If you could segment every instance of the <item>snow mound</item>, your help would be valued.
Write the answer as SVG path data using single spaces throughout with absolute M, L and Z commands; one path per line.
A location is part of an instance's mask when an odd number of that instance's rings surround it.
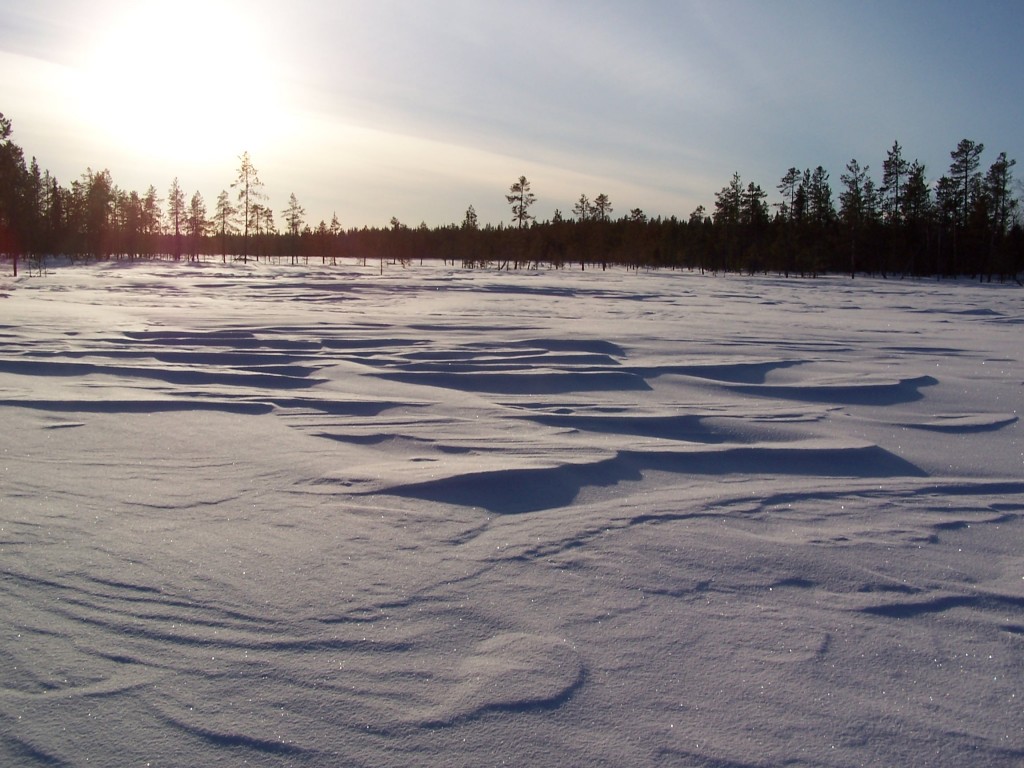
M 444 691 L 439 704 L 416 714 L 415 720 L 426 726 L 434 727 L 481 716 L 490 712 L 525 712 L 561 706 L 584 682 L 584 669 L 578 654 L 565 640 L 520 633 L 505 633 L 476 644 L 443 682 Z

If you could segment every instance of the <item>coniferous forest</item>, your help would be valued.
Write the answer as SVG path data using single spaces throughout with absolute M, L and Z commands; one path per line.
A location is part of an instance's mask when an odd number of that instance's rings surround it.
M 162 193 L 152 185 L 143 192 L 121 189 L 108 171 L 87 169 L 79 178 L 62 184 L 13 142 L 12 121 L 0 114 L 0 256 L 17 270 L 39 268 L 46 256 L 60 255 L 79 260 L 153 258 L 336 262 L 340 259 L 402 263 L 442 261 L 469 267 L 511 269 L 542 266 L 584 269 L 614 265 L 636 268 L 682 268 L 707 272 L 764 273 L 808 277 L 824 274 L 960 277 L 1020 281 L 1024 271 L 1024 233 L 1013 174 L 1016 161 L 1002 152 L 985 168 L 983 144 L 964 138 L 950 153 L 950 166 L 935 179 L 895 141 L 880 163 L 880 177 L 853 158 L 834 180 L 827 169 L 789 167 L 774 186 L 774 203 L 765 188 L 736 174 L 715 194 L 711 209 L 700 206 L 686 216 L 649 217 L 638 207 L 618 214 L 607 194 L 581 195 L 570 210 L 539 222 L 533 212 L 538 197 L 527 178 L 519 177 L 506 190 L 510 218 L 498 224 L 481 223 L 472 204 L 461 221 L 432 228 L 423 223 L 413 228 L 393 217 L 388 227 L 343 228 L 337 217 L 313 225 L 294 193 L 282 209 L 273 210 L 252 158 L 242 153 L 235 178 L 210 202 L 197 191 L 189 195 L 176 177 Z

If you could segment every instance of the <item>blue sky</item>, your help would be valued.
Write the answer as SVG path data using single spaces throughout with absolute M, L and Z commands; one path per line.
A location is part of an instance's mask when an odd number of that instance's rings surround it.
M 631 2 L 353 1 L 180 0 L 176 2 L 35 0 L 0 5 L 0 110 L 14 121 L 15 141 L 67 185 L 87 168 L 109 168 L 120 187 L 142 191 L 152 183 L 163 196 L 175 175 L 187 191 L 200 190 L 209 204 L 233 181 L 239 153 L 249 151 L 277 212 L 294 191 L 312 224 L 336 212 L 343 226 L 383 225 L 394 215 L 407 224 L 459 222 L 471 203 L 485 222 L 510 219 L 503 194 L 520 174 L 532 180 L 539 218 L 569 212 L 579 195 L 609 194 L 617 215 L 639 206 L 650 215 L 686 217 L 699 203 L 708 207 L 735 170 L 772 193 L 788 167 L 825 166 L 837 191 L 845 162 L 855 157 L 878 177 L 886 151 L 898 138 L 908 159 L 920 158 L 933 181 L 948 169 L 950 151 L 962 137 L 985 143 L 985 166 L 1002 150 L 1017 158 L 1024 135 L 1024 104 L 1017 85 L 1024 74 L 1024 2 L 801 1 Z

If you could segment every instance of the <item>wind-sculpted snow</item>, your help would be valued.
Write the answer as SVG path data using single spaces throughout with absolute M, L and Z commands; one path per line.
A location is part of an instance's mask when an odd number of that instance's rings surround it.
M 1024 534 L 1024 448 L 1018 419 L 1024 396 L 1023 294 L 1017 287 L 938 282 L 826 279 L 811 281 L 627 272 L 498 273 L 422 268 L 293 267 L 210 263 L 67 266 L 0 286 L 0 765 L 496 765 L 677 766 L 1019 765 L 1024 762 Z

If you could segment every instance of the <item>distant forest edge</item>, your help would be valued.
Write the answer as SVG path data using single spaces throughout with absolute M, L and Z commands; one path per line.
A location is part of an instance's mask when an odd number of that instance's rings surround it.
M 140 258 L 276 260 L 337 262 L 341 258 L 403 263 L 431 260 L 507 269 L 548 265 L 556 268 L 621 266 L 811 276 L 827 273 L 959 277 L 1021 281 L 1024 270 L 1024 238 L 1019 201 L 1013 194 L 1015 161 L 1001 152 L 984 174 L 981 162 L 984 145 L 964 138 L 951 153 L 949 172 L 929 184 L 923 164 L 907 161 L 898 141 L 887 151 L 879 184 L 857 160 L 850 160 L 839 179 L 838 208 L 827 170 L 789 168 L 776 186 L 780 199 L 770 205 L 763 187 L 736 174 L 714 197 L 713 211 L 699 206 L 685 218 L 649 217 L 638 207 L 615 219 L 611 200 L 603 192 L 591 200 L 583 193 L 568 213 L 556 210 L 550 220 L 537 221 L 531 210 L 537 201 L 529 180 L 522 176 L 508 188 L 509 222 L 481 224 L 471 204 L 461 222 L 437 227 L 410 227 L 393 217 L 389 227 L 342 228 L 336 216 L 313 226 L 294 193 L 281 213 L 283 228 L 278 227 L 257 171 L 248 153 L 241 154 L 236 178 L 209 209 L 199 191 L 188 198 L 176 177 L 163 200 L 153 185 L 143 194 L 118 188 L 108 171 L 88 170 L 66 187 L 12 142 L 12 122 L 0 113 L 0 256 L 10 261 L 17 276 L 19 265 L 38 268 L 49 254 L 85 259 Z

